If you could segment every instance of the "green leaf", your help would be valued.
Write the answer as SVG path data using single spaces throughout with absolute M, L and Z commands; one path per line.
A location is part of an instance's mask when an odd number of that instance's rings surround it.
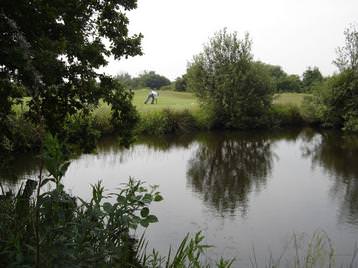
M 149 226 L 149 221 L 146 219 L 144 219 L 140 221 L 140 225 L 146 228 L 147 227 Z
M 150 215 L 146 218 L 149 223 L 153 223 L 158 222 L 158 218 L 154 215 Z
M 149 214 L 149 208 L 145 207 L 141 210 L 141 212 L 140 213 L 143 218 L 147 217 Z
M 154 201 L 157 202 L 164 200 L 162 199 L 164 198 L 160 195 L 158 194 L 154 197 Z
M 150 194 L 145 194 L 142 201 L 148 203 L 152 201 L 153 199 L 152 195 Z
M 118 195 L 117 198 L 117 202 L 121 204 L 127 203 L 126 202 L 126 198 L 123 196 L 122 195 Z
M 103 208 L 105 212 L 110 213 L 112 212 L 112 206 L 109 202 L 105 202 L 103 205 Z

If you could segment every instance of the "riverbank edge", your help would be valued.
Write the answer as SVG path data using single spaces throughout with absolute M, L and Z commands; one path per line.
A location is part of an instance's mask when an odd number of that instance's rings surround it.
M 219 129 L 225 130 L 227 128 L 214 120 L 215 116 L 201 109 L 186 109 L 178 110 L 167 108 L 160 110 L 140 113 L 139 120 L 134 132 L 135 136 L 148 135 L 153 135 L 158 137 L 169 134 L 182 134 L 200 131 L 218 130 Z M 111 123 L 111 114 L 110 110 L 102 111 L 95 110 L 88 117 L 75 116 L 71 117 L 65 126 L 70 134 L 69 141 L 74 144 L 79 143 L 82 147 L 86 147 L 84 143 L 94 144 L 99 139 L 104 136 L 116 134 L 121 131 L 115 129 Z M 5 148 L 6 152 L 13 153 L 36 152 L 39 151 L 40 139 L 36 125 L 32 123 L 22 114 L 12 116 L 10 128 L 12 140 L 4 140 L 0 148 Z M 286 105 L 274 104 L 265 117 L 265 125 L 259 129 L 277 129 L 291 127 L 316 126 L 320 123 L 304 115 L 303 110 L 296 105 Z M 258 129 L 256 128 L 248 128 L 247 130 Z

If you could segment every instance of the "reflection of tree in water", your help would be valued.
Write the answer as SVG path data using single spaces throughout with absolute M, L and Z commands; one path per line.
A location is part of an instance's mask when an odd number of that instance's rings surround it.
M 313 165 L 323 167 L 326 172 L 334 179 L 334 183 L 331 192 L 334 197 L 339 197 L 342 201 L 340 212 L 340 219 L 352 224 L 358 224 L 358 136 L 343 135 L 339 133 L 331 131 L 317 135 L 308 141 L 307 142 L 304 148 L 304 154 L 307 156 L 312 158 Z
M 215 208 L 221 213 L 227 213 L 234 214 L 238 208 L 244 216 L 248 208 L 248 196 L 254 189 L 258 190 L 266 184 L 266 179 L 271 171 L 273 159 L 273 155 L 271 149 L 271 140 L 262 136 L 250 136 L 250 134 L 241 135 L 232 133 L 223 135 L 217 134 L 212 134 L 208 135 L 199 143 L 199 147 L 192 159 L 189 162 L 189 166 L 187 174 L 189 184 L 197 191 L 203 195 L 204 201 Z
M 0 184 L 5 185 L 11 186 L 15 186 L 27 179 L 35 179 L 39 169 L 39 159 L 33 155 L 27 154 L 21 155 L 13 155 L 8 157 L 1 162 L 0 167 Z

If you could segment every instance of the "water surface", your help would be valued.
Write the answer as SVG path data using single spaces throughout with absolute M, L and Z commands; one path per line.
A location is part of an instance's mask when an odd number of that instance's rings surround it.
M 207 252 L 208 259 L 212 260 L 220 256 L 238 258 L 236 265 L 249 265 L 254 253 L 262 267 L 271 254 L 278 258 L 292 238 L 292 234 L 308 239 L 317 231 L 324 231 L 333 241 L 337 256 L 337 264 L 349 265 L 358 236 L 358 138 L 354 136 L 345 136 L 335 132 L 317 132 L 310 129 L 273 132 L 227 132 L 205 133 L 177 137 L 155 138 L 144 139 L 127 150 L 123 150 L 116 144 L 115 139 L 106 139 L 98 146 L 97 154 L 87 154 L 73 160 L 64 179 L 64 184 L 71 192 L 84 198 L 90 198 L 90 185 L 102 180 L 108 192 L 112 192 L 130 177 L 138 178 L 149 184 L 157 184 L 164 197 L 164 201 L 153 205 L 152 212 L 159 217 L 159 222 L 150 226 L 146 231 L 146 236 L 154 247 L 165 254 L 170 245 L 176 246 L 187 233 L 201 230 L 206 238 L 205 242 L 216 247 Z M 32 162 L 21 160 L 18 164 L 23 168 L 14 168 L 0 174 L 8 184 L 15 183 L 20 177 L 36 175 L 36 161 Z M 358 268 L 358 259 L 355 264 Z

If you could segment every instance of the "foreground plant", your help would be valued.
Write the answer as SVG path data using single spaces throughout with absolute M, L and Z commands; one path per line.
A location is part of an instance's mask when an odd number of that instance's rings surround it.
M 161 201 L 162 197 L 155 187 L 145 188 L 142 183 L 131 178 L 128 183 L 122 186 L 117 193 L 105 195 L 104 188 L 100 182 L 92 186 L 92 198 L 88 201 L 72 196 L 65 191 L 61 181 L 69 164 L 57 139 L 48 135 L 44 144 L 43 162 L 50 175 L 44 176 L 40 170 L 39 181 L 27 180 L 25 187 L 21 186 L 16 195 L 15 193 L 2 189 L 0 208 L 0 267 L 89 267 L 111 267 L 116 266 L 133 267 L 140 266 L 136 258 L 136 239 L 130 235 L 131 231 L 136 230 L 139 225 L 146 227 L 151 223 L 158 221 L 156 217 L 150 213 L 149 205 L 154 201 Z M 55 183 L 55 190 L 44 190 L 44 186 L 50 182 Z M 104 202 L 108 199 L 112 202 Z

